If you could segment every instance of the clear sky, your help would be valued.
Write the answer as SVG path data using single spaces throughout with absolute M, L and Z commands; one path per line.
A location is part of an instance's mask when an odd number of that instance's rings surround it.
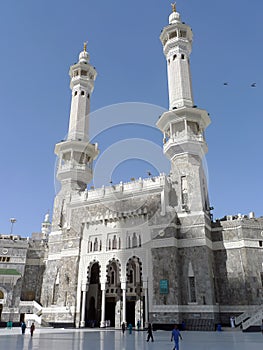
M 10 217 L 18 219 L 14 227 L 14 233 L 27 236 L 40 229 L 45 212 L 52 209 L 57 185 L 54 181 L 55 156 L 53 152 L 55 143 L 64 138 L 67 132 L 71 95 L 68 72 L 69 66 L 76 62 L 84 41 L 88 40 L 88 49 L 92 63 L 99 72 L 91 102 L 92 112 L 117 103 L 136 102 L 156 105 L 160 110 L 168 108 L 166 65 L 159 36 L 162 28 L 167 25 L 171 8 L 169 0 L 100 1 L 76 0 L 8 0 L 0 3 L 1 62 L 1 82 L 0 86 L 1 104 L 1 177 L 0 233 L 10 233 Z M 203 0 L 177 0 L 177 7 L 182 19 L 192 27 L 194 35 L 193 51 L 191 57 L 191 66 L 195 104 L 209 112 L 212 122 L 206 133 L 209 150 L 207 160 L 210 200 L 215 209 L 213 214 L 219 218 L 227 214 L 247 213 L 254 210 L 257 216 L 263 215 L 262 202 L 263 193 L 262 182 L 262 132 L 263 126 L 262 103 L 263 95 L 262 62 L 263 2 L 258 0 L 223 0 L 219 1 Z M 115 183 L 121 180 L 127 181 L 132 177 L 145 177 L 148 169 L 157 174 L 159 168 L 146 159 L 144 163 L 134 160 L 125 162 L 104 179 L 107 183 L 111 177 Z M 134 125 L 128 131 L 129 138 L 156 140 L 157 145 L 162 138 L 158 131 Z M 125 124 L 122 129 L 114 128 L 113 137 L 104 132 L 97 137 L 101 149 L 106 149 L 108 140 L 112 139 L 114 144 L 118 143 L 118 132 L 125 135 Z M 255 89 L 249 85 L 256 81 Z M 96 123 L 96 118 L 91 118 L 91 123 Z

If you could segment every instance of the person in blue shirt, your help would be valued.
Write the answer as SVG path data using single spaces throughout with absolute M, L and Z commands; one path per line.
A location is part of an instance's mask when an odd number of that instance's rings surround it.
M 179 337 L 182 341 L 182 337 L 178 329 L 178 327 L 179 326 L 175 325 L 173 331 L 172 330 L 171 341 L 173 341 L 174 339 L 175 346 L 173 350 L 179 350 Z

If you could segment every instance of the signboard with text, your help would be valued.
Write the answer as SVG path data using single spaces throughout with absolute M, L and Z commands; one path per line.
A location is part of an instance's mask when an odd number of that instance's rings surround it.
M 162 280 L 160 280 L 159 285 L 160 290 L 160 294 L 168 294 L 169 292 L 169 285 L 168 280 L 164 279 Z

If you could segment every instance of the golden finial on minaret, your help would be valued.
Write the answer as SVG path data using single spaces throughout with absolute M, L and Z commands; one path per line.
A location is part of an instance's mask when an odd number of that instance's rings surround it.
M 87 50 L 87 42 L 88 41 L 84 42 L 84 47 L 83 51 L 86 52 Z
M 176 2 L 172 3 L 171 4 L 173 13 L 174 12 L 176 12 Z

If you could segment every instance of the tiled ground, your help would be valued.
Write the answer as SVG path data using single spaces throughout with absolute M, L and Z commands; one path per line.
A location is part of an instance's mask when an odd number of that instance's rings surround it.
M 146 343 L 146 332 L 134 332 L 130 336 L 127 331 L 123 336 L 120 331 L 110 330 L 77 330 L 37 329 L 32 339 L 28 332 L 23 337 L 20 333 L 20 329 L 4 330 L 0 328 L 0 349 L 7 350 L 64 350 L 133 350 L 144 350 L 148 349 L 155 350 L 172 350 L 174 344 L 170 342 L 170 332 L 160 331 L 154 332 L 154 336 L 155 342 Z M 260 333 L 243 333 L 238 330 L 233 331 L 213 332 L 182 332 L 183 340 L 180 344 L 180 350 L 263 350 L 263 335 Z

